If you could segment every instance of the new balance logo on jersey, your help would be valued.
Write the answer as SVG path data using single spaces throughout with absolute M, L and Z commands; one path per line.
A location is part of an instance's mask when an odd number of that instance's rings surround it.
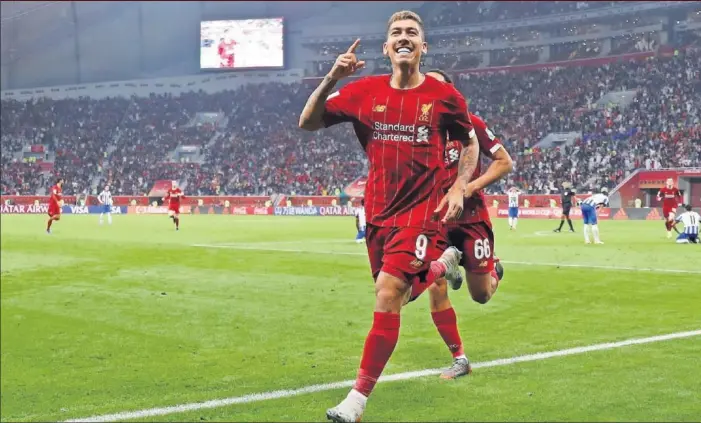
M 417 269 L 421 268 L 423 266 L 424 262 L 418 259 L 415 259 L 409 264 L 413 267 Z

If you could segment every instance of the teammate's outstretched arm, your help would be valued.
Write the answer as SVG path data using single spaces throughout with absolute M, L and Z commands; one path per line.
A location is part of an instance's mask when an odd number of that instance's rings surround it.
M 513 170 L 513 162 L 508 152 L 502 146 L 491 155 L 492 162 L 486 171 L 476 179 L 470 183 L 470 191 L 475 192 L 483 189 L 493 183 L 503 178 Z
M 332 68 L 309 98 L 300 116 L 299 125 L 300 128 L 308 131 L 315 131 L 325 127 L 323 119 L 323 115 L 325 110 L 325 103 L 338 81 L 353 74 L 364 67 L 365 61 L 358 61 L 355 52 L 361 40 L 357 39 L 349 48 L 346 53 L 340 55 L 336 60 Z

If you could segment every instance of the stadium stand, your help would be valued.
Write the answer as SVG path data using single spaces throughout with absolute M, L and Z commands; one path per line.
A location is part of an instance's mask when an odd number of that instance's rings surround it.
M 144 97 L 2 100 L 2 171 L 1 190 L 3 194 L 41 194 L 57 174 L 67 179 L 66 194 L 95 194 L 103 185 L 110 184 L 117 195 L 146 195 L 157 180 L 178 179 L 187 192 L 199 195 L 335 194 L 366 171 L 366 160 L 348 125 L 312 134 L 297 129 L 297 117 L 310 91 L 310 84 L 301 81 L 293 84 L 277 83 L 253 84 L 214 93 L 201 91 Z M 488 50 L 488 61 L 482 52 L 459 51 L 434 54 L 430 66 L 452 71 L 473 112 L 484 117 L 514 157 L 516 171 L 499 185 L 488 188 L 491 193 L 502 193 L 507 186 L 517 185 L 529 193 L 556 193 L 565 180 L 584 190 L 604 185 L 611 187 L 635 169 L 696 165 L 701 163 L 701 60 L 698 30 L 674 33 L 673 41 L 680 50 L 640 60 L 620 60 L 594 66 L 546 67 L 524 71 L 459 72 L 484 66 L 514 66 L 603 57 L 614 54 L 648 52 L 659 49 L 660 34 L 644 32 L 603 39 L 589 39 L 549 45 L 545 57 L 541 46 Z M 515 2 L 507 8 L 490 7 L 489 2 L 441 2 L 422 6 L 434 25 L 463 24 L 490 19 L 498 22 L 520 16 L 545 16 L 611 6 L 621 2 Z M 528 42 L 541 39 L 543 31 L 536 27 L 487 38 L 470 35 L 431 36 L 430 41 L 443 50 L 469 46 L 485 47 L 485 42 Z M 568 24 L 546 32 L 557 37 L 598 34 L 603 28 L 629 30 L 660 21 L 656 16 L 637 15 L 619 24 Z M 537 144 L 552 133 L 577 133 L 573 142 L 544 147 Z M 317 54 L 334 57 L 347 43 L 331 42 L 318 46 Z M 634 92 L 625 104 L 604 99 L 621 92 Z M 314 62 L 318 75 L 327 72 L 332 60 Z M 388 65 L 380 60 L 367 72 L 386 73 Z M 201 117 L 205 112 L 222 117 L 211 122 Z M 700 12 L 689 12 L 687 22 L 696 22 Z M 376 47 L 365 46 L 366 52 L 380 52 Z

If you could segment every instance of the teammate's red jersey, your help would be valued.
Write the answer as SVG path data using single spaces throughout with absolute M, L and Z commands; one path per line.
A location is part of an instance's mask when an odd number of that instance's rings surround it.
M 169 201 L 169 207 L 173 208 L 174 207 L 180 207 L 181 199 L 184 199 L 185 197 L 181 189 L 180 188 L 172 189 L 172 188 L 168 190 L 164 199 Z
M 470 197 L 465 199 L 463 212 L 460 218 L 455 223 L 459 224 L 480 222 L 490 220 L 487 207 L 483 193 L 480 191 L 475 193 Z M 469 115 L 474 126 L 475 132 L 479 142 L 480 154 L 493 159 L 492 155 L 502 147 L 499 141 L 480 117 L 470 113 Z M 462 145 L 458 142 L 452 140 L 448 142 L 445 153 L 446 178 L 443 184 L 444 191 L 451 187 L 455 182 L 457 175 L 459 159 L 462 148 Z M 481 174 L 481 165 L 478 161 L 478 165 L 470 180 L 476 180 Z
M 51 195 L 50 194 L 49 204 L 52 206 L 59 206 L 59 202 L 61 201 L 62 197 L 62 189 L 59 185 L 55 185 L 51 187 L 50 191 Z
M 658 199 L 663 201 L 663 208 L 667 210 L 675 210 L 682 202 L 682 196 L 680 191 L 676 187 L 670 188 L 665 186 L 659 190 L 657 195 Z
M 442 196 L 441 184 L 444 171 L 443 161 L 447 132 L 455 140 L 466 142 L 474 132 L 463 96 L 452 86 L 427 77 L 422 84 L 412 89 L 401 90 L 390 87 L 390 74 L 363 78 L 348 84 L 328 97 L 323 118 L 326 127 L 343 122 L 352 122 L 357 136 L 369 159 L 369 172 L 365 196 L 365 206 L 368 223 L 378 226 L 438 229 L 439 222 L 433 222 L 431 216 Z
M 218 47 L 218 54 L 220 58 L 220 63 L 222 67 L 234 67 L 234 47 L 238 44 L 233 40 L 228 41 L 221 41 Z

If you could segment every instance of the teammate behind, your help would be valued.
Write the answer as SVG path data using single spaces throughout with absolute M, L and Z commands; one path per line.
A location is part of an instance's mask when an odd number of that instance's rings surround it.
M 415 12 L 403 11 L 393 14 L 389 21 L 383 51 L 392 64 L 392 74 L 369 76 L 350 83 L 331 95 L 332 90 L 338 81 L 353 74 L 365 65 L 354 53 L 360 40 L 356 40 L 346 53 L 340 55 L 317 89 L 312 93 L 300 117 L 299 128 L 312 131 L 344 122 L 351 122 L 369 161 L 369 173 L 365 196 L 367 216 L 367 245 L 376 296 L 373 325 L 366 339 L 354 388 L 339 405 L 327 411 L 326 417 L 336 422 L 357 422 L 362 416 L 368 398 L 397 344 L 400 325 L 400 312 L 415 285 L 419 283 L 429 269 L 429 263 L 437 259 L 448 244 L 440 228 L 440 223 L 432 218 L 434 210 L 442 210 L 440 206 L 449 206 L 442 222 L 452 221 L 462 213 L 464 196 L 470 196 L 468 182 L 477 165 L 479 150 L 465 100 L 455 88 L 424 75 L 419 70 L 421 58 L 427 51 L 422 20 Z M 466 145 L 461 154 L 456 182 L 441 202 L 442 191 L 435 186 L 443 175 L 443 158 L 447 134 Z
M 179 216 L 180 212 L 181 200 L 185 198 L 184 194 L 178 186 L 176 181 L 172 181 L 171 189 L 168 190 L 165 197 L 163 198 L 163 202 L 168 201 L 168 215 L 173 221 L 175 225 L 176 231 L 179 231 L 179 223 L 180 221 Z
M 366 226 L 366 217 L 364 205 L 364 200 L 361 200 L 361 204 L 360 207 L 356 208 L 355 212 L 357 233 L 355 241 L 360 244 L 365 240 Z
M 602 207 L 607 207 L 609 203 L 608 192 L 608 188 L 602 188 L 600 193 L 594 194 L 581 202 L 581 208 L 584 224 L 583 229 L 585 244 L 591 244 L 589 236 L 590 230 L 593 235 L 595 244 L 604 244 L 600 239 L 598 224 L 597 210 Z
M 679 215 L 675 220 L 675 225 L 680 222 L 684 224 L 684 229 L 677 238 L 676 243 L 681 244 L 696 243 L 701 244 L 701 240 L 699 237 L 699 226 L 701 222 L 701 216 L 693 210 L 691 205 L 686 205 L 685 208 L 686 211 Z
M 104 214 L 107 214 L 108 224 L 111 225 L 112 223 L 111 209 L 113 201 L 109 186 L 107 184 L 103 190 L 98 196 L 98 200 L 102 207 L 102 210 L 99 217 L 99 224 L 102 225 L 103 221 Z
M 679 233 L 675 226 L 675 216 L 677 207 L 682 207 L 682 196 L 680 191 L 674 186 L 674 182 L 672 178 L 668 178 L 666 182 L 666 186 L 660 189 L 657 195 L 657 200 L 663 202 L 663 215 L 667 232 L 667 238 L 672 238 L 672 229 Z
M 563 188 L 564 190 L 561 196 L 562 208 L 562 212 L 560 224 L 558 228 L 553 231 L 559 233 L 560 233 L 566 219 L 570 229 L 570 232 L 574 232 L 573 224 L 570 218 L 570 214 L 571 208 L 573 204 L 573 199 L 575 199 L 575 193 L 570 184 L 568 183 L 563 183 Z
M 517 225 L 519 213 L 519 197 L 522 192 L 515 187 L 511 187 L 507 192 L 508 200 L 508 221 L 510 230 L 515 230 Z
M 431 263 L 431 271 L 427 279 L 430 308 L 434 324 L 447 346 L 453 357 L 453 365 L 441 374 L 442 379 L 452 379 L 469 374 L 471 369 L 458 329 L 456 314 L 449 299 L 446 281 L 441 279 L 445 276 L 453 289 L 458 289 L 462 283 L 462 276 L 458 266 L 462 265 L 466 272 L 469 291 L 474 301 L 484 304 L 493 296 L 503 275 L 503 268 L 494 255 L 494 236 L 487 206 L 481 190 L 487 186 L 501 179 L 513 169 L 512 159 L 482 119 L 474 114 L 469 114 L 478 140 L 481 155 L 491 158 L 493 162 L 482 175 L 479 163 L 469 182 L 473 196 L 464 199 L 464 212 L 457 222 L 446 225 L 447 237 L 454 247 L 448 248 L 436 262 Z M 460 154 L 461 144 L 449 140 L 445 152 L 446 188 L 453 184 Z M 444 71 L 432 70 L 425 74 L 447 84 L 452 84 L 452 80 Z
M 51 194 L 49 200 L 47 228 L 46 229 L 47 234 L 51 234 L 51 227 L 53 222 L 60 220 L 63 203 L 62 196 L 62 186 L 64 182 L 64 178 L 58 178 L 55 185 L 50 189 Z

